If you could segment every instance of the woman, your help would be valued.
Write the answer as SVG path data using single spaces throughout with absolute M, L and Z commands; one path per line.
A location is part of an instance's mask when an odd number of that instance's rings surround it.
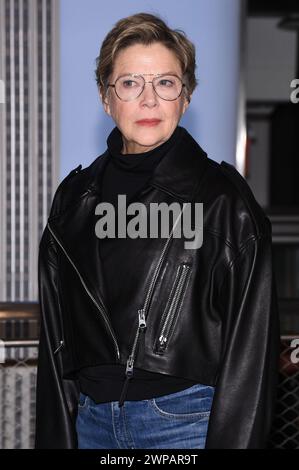
M 117 124 L 107 140 L 108 150 L 87 168 L 73 170 L 58 188 L 40 245 L 39 262 L 40 303 L 42 316 L 38 370 L 36 448 L 256 448 L 265 446 L 270 427 L 274 401 L 279 345 L 277 309 L 271 259 L 271 225 L 244 180 L 231 165 L 212 161 L 186 130 L 177 124 L 189 105 L 195 85 L 195 48 L 182 32 L 172 30 L 158 17 L 142 13 L 120 20 L 105 38 L 97 63 L 96 77 L 104 109 Z M 114 230 L 122 225 L 127 208 L 119 196 L 123 197 L 128 205 L 134 203 L 127 215 L 133 215 L 139 202 L 148 214 L 152 207 L 161 203 L 164 226 L 166 210 L 173 204 L 178 208 L 167 236 L 135 236 L 137 228 L 132 217 L 127 223 L 128 232 Z M 202 243 L 185 245 L 186 239 L 175 235 L 176 228 L 190 208 L 193 222 L 198 204 L 203 204 L 203 225 L 195 227 L 197 239 L 203 233 Z M 103 217 L 102 202 L 116 210 L 117 221 Z M 138 223 L 148 221 L 146 214 Z

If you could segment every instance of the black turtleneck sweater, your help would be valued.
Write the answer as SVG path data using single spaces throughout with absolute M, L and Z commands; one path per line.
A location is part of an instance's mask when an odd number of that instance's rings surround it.
M 112 131 L 107 140 L 109 156 L 100 184 L 101 188 L 101 201 L 117 205 L 117 198 L 119 194 L 126 195 L 128 205 L 132 196 L 137 201 L 139 192 L 147 183 L 155 167 L 172 146 L 176 145 L 181 136 L 183 131 L 182 127 L 177 127 L 169 139 L 158 147 L 145 153 L 135 154 L 121 154 L 123 142 L 120 131 L 116 128 Z M 118 364 L 110 364 L 87 367 L 81 370 L 78 376 L 81 391 L 92 398 L 97 403 L 119 401 L 125 378 L 125 366 Z M 148 399 L 182 390 L 192 386 L 195 382 L 182 378 L 175 377 L 134 368 L 134 373 L 126 394 L 126 400 L 139 400 Z M 113 307 L 118 301 L 121 292 L 122 278 L 127 278 L 131 268 L 121 258 L 122 250 L 118 249 L 121 239 L 101 238 L 100 253 L 107 292 L 108 310 L 113 313 Z

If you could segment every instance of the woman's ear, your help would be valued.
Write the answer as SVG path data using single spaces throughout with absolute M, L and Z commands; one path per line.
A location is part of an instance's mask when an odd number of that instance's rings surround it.
M 185 112 L 188 108 L 191 101 L 191 96 L 193 95 L 189 94 L 186 94 L 184 98 L 184 101 L 182 114 L 186 113 Z
M 109 105 L 107 93 L 104 92 L 104 90 L 99 88 L 99 94 L 101 101 L 103 105 L 104 111 L 110 116 L 111 116 L 110 107 Z

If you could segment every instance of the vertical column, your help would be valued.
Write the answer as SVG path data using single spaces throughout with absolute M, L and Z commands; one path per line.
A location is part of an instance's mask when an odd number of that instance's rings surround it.
M 37 268 L 38 229 L 38 223 L 39 217 L 37 204 L 39 191 L 38 166 L 39 157 L 38 148 L 38 135 L 39 125 L 38 102 L 38 44 L 37 17 L 37 0 L 28 0 L 28 21 L 29 25 L 28 38 L 30 53 L 28 59 L 28 64 L 30 72 L 29 83 L 29 98 L 30 117 L 28 131 L 29 142 L 28 149 L 28 163 L 29 167 L 28 180 L 29 203 L 28 214 L 28 229 L 29 239 L 28 250 L 29 254 L 28 259 L 28 277 L 29 281 L 28 290 L 28 297 L 31 301 L 37 298 L 36 274 Z
M 18 299 L 24 299 L 24 289 L 25 281 L 24 272 L 25 268 L 24 264 L 25 246 L 25 174 L 24 176 L 25 168 L 25 143 L 24 120 L 24 47 L 27 47 L 24 43 L 24 24 L 23 17 L 24 11 L 23 0 L 19 0 L 19 29 L 18 33 L 19 51 L 19 123 L 20 121 L 19 130 L 19 205 L 19 245 L 19 288 Z
M 53 118 L 58 106 L 57 93 L 59 80 L 56 67 L 58 54 L 56 49 L 57 39 L 52 43 L 52 37 L 59 25 L 52 23 L 58 20 L 56 0 L 0 0 L 0 171 L 0 245 L 0 301 L 36 300 L 38 295 L 37 276 L 38 246 L 41 233 L 46 223 L 54 188 L 57 183 L 57 163 L 59 156 L 57 150 L 57 120 Z M 5 103 L 1 92 L 1 84 L 5 89 Z M 51 16 L 54 9 L 55 15 Z
M 6 154 L 6 134 L 5 130 L 6 116 L 6 53 L 5 55 L 6 47 L 5 20 L 6 17 L 5 12 L 5 4 L 4 0 L 0 0 L 0 81 L 1 79 L 0 85 L 1 89 L 0 92 L 0 221 L 1 219 L 0 228 L 0 300 L 6 299 L 6 268 L 7 264 L 6 259 L 6 228 L 7 192 Z
M 10 118 L 11 122 L 10 131 L 10 153 L 6 156 L 10 159 L 9 163 L 10 167 L 9 186 L 9 200 L 10 204 L 9 217 L 10 223 L 8 226 L 10 230 L 8 246 L 10 249 L 9 262 L 10 268 L 8 273 L 7 273 L 10 279 L 10 294 L 11 300 L 15 300 L 16 262 L 16 173 L 15 175 L 16 169 L 16 87 L 15 64 L 15 14 L 14 1 L 11 1 L 9 5 L 10 9 L 9 47 L 10 63 L 10 95 L 9 99 L 10 107 Z

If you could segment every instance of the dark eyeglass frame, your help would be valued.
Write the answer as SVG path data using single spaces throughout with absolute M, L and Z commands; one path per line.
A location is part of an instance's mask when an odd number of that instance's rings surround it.
M 186 85 L 183 81 L 178 75 L 174 74 L 166 74 L 168 73 L 160 74 L 139 74 L 134 73 L 130 74 L 124 74 L 120 76 L 116 79 L 114 84 L 107 84 L 107 88 L 111 87 L 114 88 L 115 93 L 118 98 L 122 101 L 128 102 L 133 101 L 141 96 L 145 88 L 146 83 L 151 83 L 154 91 L 158 97 L 166 101 L 174 101 L 178 99 L 181 95 L 184 87 L 186 87 Z M 179 94 L 176 98 L 172 99 L 166 99 L 161 97 L 156 90 L 153 80 L 149 81 L 144 80 L 144 76 L 151 76 L 159 78 L 166 76 L 175 77 L 179 79 L 181 83 L 181 90 Z M 137 96 L 131 99 L 127 100 L 122 99 L 117 93 L 116 88 L 116 84 L 118 80 L 126 76 L 134 78 L 135 77 L 142 78 L 144 83 L 143 84 L 141 91 Z

